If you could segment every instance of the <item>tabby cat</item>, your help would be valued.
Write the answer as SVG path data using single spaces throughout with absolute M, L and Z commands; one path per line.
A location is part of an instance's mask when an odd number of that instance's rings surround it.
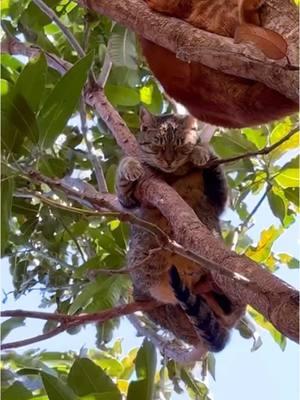
M 190 261 L 162 250 L 147 257 L 151 249 L 155 249 L 158 245 L 155 237 L 136 225 L 132 226 L 128 256 L 128 267 L 140 264 L 130 272 L 134 287 L 134 296 L 136 300 L 156 299 L 163 304 L 147 313 L 150 319 L 171 332 L 178 338 L 195 347 L 202 346 L 211 351 L 219 351 L 223 349 L 229 337 L 229 331 L 236 323 L 244 312 L 244 308 L 232 303 L 214 283 L 209 273 Z M 221 167 L 201 168 L 213 155 L 207 146 L 201 145 L 196 120 L 190 116 L 167 115 L 156 117 L 143 110 L 141 117 L 141 127 L 138 139 L 140 151 L 140 161 L 131 157 L 126 157 L 121 160 L 117 171 L 116 188 L 119 200 L 124 207 L 133 207 L 138 205 L 134 192 L 136 184 L 143 174 L 143 164 L 153 168 L 159 176 L 175 189 L 180 195 L 193 209 L 201 221 L 216 235 L 220 236 L 219 217 L 225 206 L 227 198 L 226 182 Z M 139 216 L 161 227 L 167 234 L 172 235 L 172 230 L 167 221 L 156 208 L 144 207 L 140 206 L 136 211 Z
M 224 73 L 195 62 L 185 62 L 176 57 L 174 53 L 144 38 L 140 38 L 143 53 L 153 73 L 160 82 L 167 93 L 177 101 L 185 106 L 192 115 L 202 121 L 221 126 L 238 128 L 262 124 L 285 116 L 298 111 L 298 104 L 260 82 Z M 260 22 L 260 10 L 265 0 L 145 0 L 153 10 L 162 13 L 181 19 L 198 28 L 223 36 L 231 37 L 243 35 L 242 29 L 251 27 L 257 32 L 255 45 L 259 48 L 269 50 L 276 49 L 279 36 L 279 43 L 287 44 L 280 35 L 258 26 Z M 265 38 L 271 37 L 269 43 Z M 249 37 L 249 32 L 244 36 Z M 274 36 L 276 40 L 272 43 Z

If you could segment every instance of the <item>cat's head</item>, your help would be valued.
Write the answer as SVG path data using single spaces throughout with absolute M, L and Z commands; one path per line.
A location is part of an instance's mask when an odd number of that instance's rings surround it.
M 141 159 L 149 165 L 168 173 L 174 172 L 188 161 L 189 156 L 198 140 L 197 125 L 196 119 L 191 116 L 175 115 L 154 116 L 145 109 L 142 108 L 140 115 L 140 133 L 138 139 L 141 151 Z

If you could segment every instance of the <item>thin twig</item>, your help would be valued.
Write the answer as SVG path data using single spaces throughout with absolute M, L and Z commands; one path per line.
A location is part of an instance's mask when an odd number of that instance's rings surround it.
M 8 349 L 21 347 L 41 341 L 43 341 L 55 336 L 64 331 L 70 327 L 68 324 L 62 324 L 43 334 L 38 335 L 27 339 L 19 340 L 21 341 L 10 342 L 5 344 L 1 344 L 1 350 L 6 350 Z
M 52 21 L 56 23 L 56 24 L 64 34 L 66 38 L 70 44 L 80 57 L 84 57 L 85 53 L 83 49 L 75 37 L 67 27 L 63 24 L 61 20 L 52 9 L 41 0 L 32 0 L 40 10 L 44 12 Z
M 203 166 L 204 168 L 208 168 L 222 164 L 229 163 L 243 159 L 252 157 L 260 155 L 266 155 L 273 151 L 275 149 L 288 140 L 295 134 L 299 131 L 299 126 L 298 126 L 293 129 L 285 136 L 271 146 L 267 146 L 260 150 L 256 151 L 248 152 L 240 155 L 225 159 L 213 159 Z
M 112 66 L 112 62 L 110 58 L 110 56 L 107 50 L 106 51 L 106 52 L 104 60 L 101 71 L 98 78 L 97 83 L 98 84 L 100 88 L 104 88 L 110 73 Z
M 99 322 L 103 322 L 115 318 L 127 315 L 139 311 L 144 311 L 152 309 L 160 305 L 155 301 L 150 301 L 146 302 L 134 302 L 127 304 L 117 306 L 113 308 L 96 313 L 73 315 L 59 314 L 22 310 L 9 310 L 1 312 L 0 317 L 21 317 L 57 321 L 61 322 L 60 326 L 44 334 L 23 340 L 0 345 L 2 350 L 6 349 L 19 347 L 47 339 L 56 335 L 71 327 L 78 326 L 86 323 Z
M 86 108 L 83 95 L 80 100 L 80 111 L 81 129 L 84 140 L 87 148 L 88 156 L 93 167 L 95 174 L 97 182 L 99 192 L 103 193 L 107 193 L 108 191 L 102 167 L 100 162 L 100 158 L 94 154 L 94 148 L 92 143 L 88 137 L 88 131 L 86 121 Z
M 267 196 L 272 187 L 273 186 L 269 183 L 267 183 L 267 187 L 264 193 L 257 203 L 253 209 L 249 214 L 247 217 L 239 227 L 238 226 L 239 231 L 241 231 L 246 227 L 248 223 L 257 211 Z

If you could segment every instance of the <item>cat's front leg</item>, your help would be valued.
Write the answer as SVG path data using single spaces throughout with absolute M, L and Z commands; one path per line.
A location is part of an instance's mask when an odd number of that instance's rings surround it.
M 190 161 L 196 166 L 201 167 L 205 165 L 213 156 L 213 154 L 207 145 L 205 145 L 197 144 L 193 149 L 190 155 Z
M 138 202 L 134 196 L 134 192 L 136 185 L 138 181 L 142 176 L 144 172 L 143 168 L 140 162 L 136 158 L 130 157 L 126 157 L 121 160 L 117 170 L 116 185 L 117 196 L 120 202 L 124 207 L 131 208 L 138 206 Z

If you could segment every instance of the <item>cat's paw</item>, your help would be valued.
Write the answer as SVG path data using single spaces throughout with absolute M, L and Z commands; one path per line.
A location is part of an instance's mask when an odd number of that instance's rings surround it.
M 203 166 L 209 161 L 211 157 L 211 153 L 208 147 L 202 145 L 199 145 L 195 146 L 191 154 L 190 159 L 192 163 L 196 166 Z
M 123 162 L 122 169 L 122 174 L 124 178 L 128 181 L 132 182 L 136 181 L 140 178 L 141 178 L 144 172 L 143 168 L 140 162 L 136 159 L 131 157 L 127 157 Z

